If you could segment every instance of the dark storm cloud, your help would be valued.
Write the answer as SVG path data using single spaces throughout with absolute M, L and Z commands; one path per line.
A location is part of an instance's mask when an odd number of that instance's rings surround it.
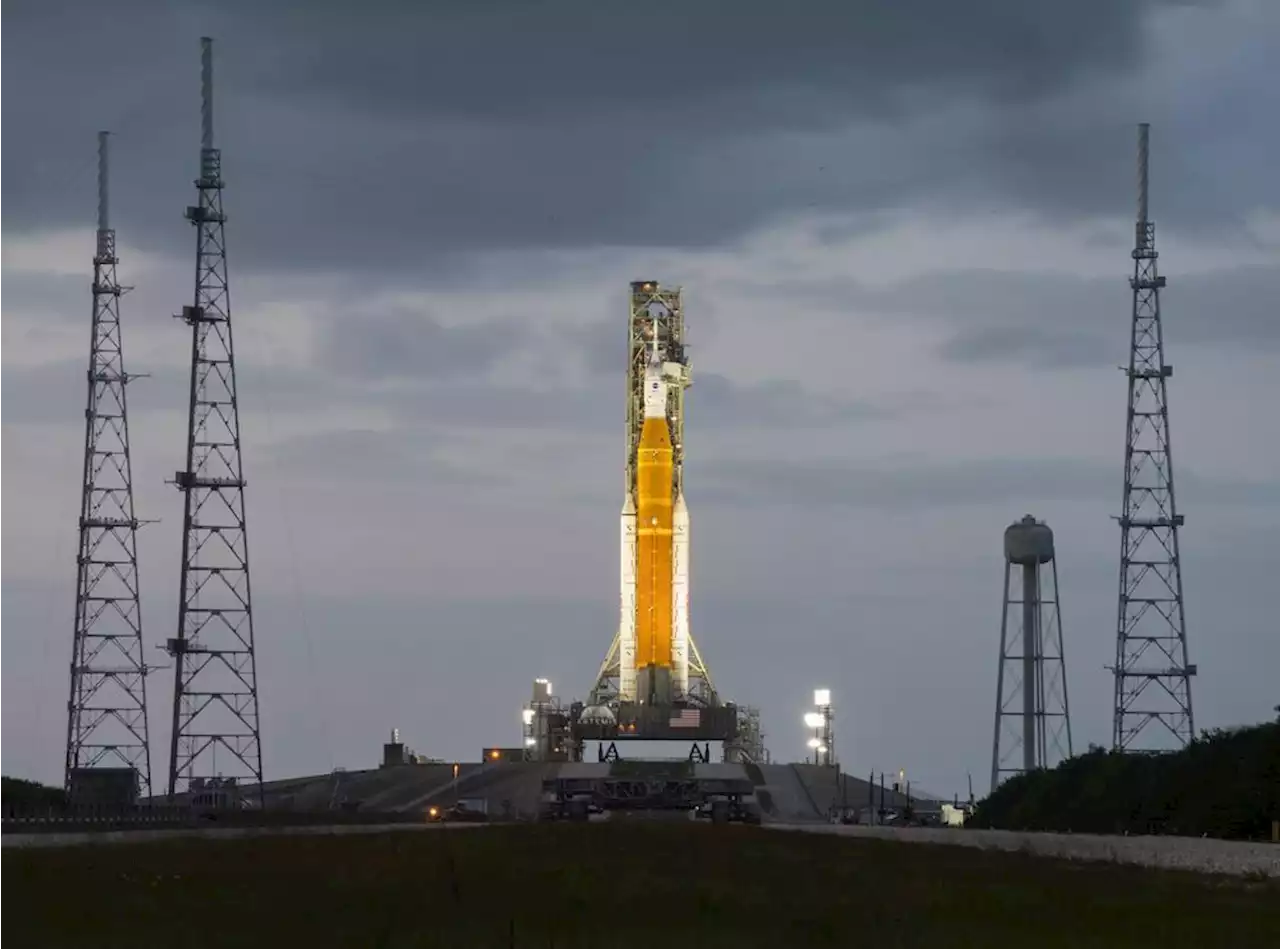
M 701 496 L 714 503 L 739 504 L 749 501 L 824 507 L 839 505 L 912 508 L 1006 501 L 1119 501 L 1121 471 L 1117 467 L 1065 459 L 1024 459 L 994 459 L 959 463 L 919 461 L 891 466 L 861 466 L 849 463 L 791 463 L 749 460 L 730 462 L 716 460 L 696 467 Z M 1280 504 L 1280 486 L 1273 483 L 1206 479 L 1184 470 L 1176 474 L 1180 498 L 1184 501 L 1256 504 Z
M 4 78 L 24 96 L 6 96 L 6 223 L 21 228 L 89 218 L 92 206 L 92 131 L 103 124 L 118 129 L 116 224 L 154 248 L 185 239 L 179 213 L 190 197 L 196 142 L 196 36 L 205 29 L 218 36 L 218 139 L 226 149 L 234 268 L 437 269 L 452 252 L 499 247 L 619 245 L 699 246 L 723 241 L 778 214 L 798 209 L 880 208 L 922 199 L 1011 196 L 1004 184 L 1035 186 L 1013 198 L 1044 210 L 1114 207 L 1114 194 L 1098 197 L 1097 176 L 1128 186 L 1130 141 L 1124 82 L 1140 58 L 1144 16 L 1177 2 L 1094 0 L 1035 4 L 1014 0 L 961 5 L 947 0 L 805 4 L 786 10 L 761 2 L 656 3 L 602 6 L 566 2 L 365 4 L 358 15 L 338 3 L 116 4 L 105 6 L 42 3 L 6 8 Z M 1099 76 L 1099 118 L 1086 109 L 1060 127 L 1046 101 Z M 862 136 L 817 144 L 776 139 L 781 132 L 837 131 L 862 121 Z M 93 53 L 106 45 L 115 50 L 109 97 L 82 94 L 101 82 Z M 915 121 L 964 102 L 971 109 L 953 120 Z
M 301 35 L 262 68 L 266 88 L 413 115 L 423 112 L 503 119 L 545 118 L 568 111 L 609 117 L 624 109 L 637 119 L 678 118 L 699 126 L 734 125 L 766 116 L 777 122 L 825 123 L 841 89 L 858 89 L 860 101 L 847 109 L 896 113 L 894 96 L 904 90 L 937 85 L 1015 100 L 1033 97 L 1096 65 L 1117 68 L 1135 51 L 1139 17 L 1158 3 L 1079 0 L 1071 5 L 1005 0 L 959 5 L 941 0 L 816 0 L 783 11 L 767 0 L 712 0 L 693 4 L 672 0 L 604 7 L 584 0 L 426 3 L 367 3 L 357 19 L 344 4 L 311 2 L 262 5 L 242 0 L 227 6 L 281 34 L 307 20 Z M 781 92 L 777 105 L 812 100 L 799 116 L 770 115 L 751 102 Z M 319 55 L 309 41 L 327 39 L 345 67 L 335 70 L 332 56 Z

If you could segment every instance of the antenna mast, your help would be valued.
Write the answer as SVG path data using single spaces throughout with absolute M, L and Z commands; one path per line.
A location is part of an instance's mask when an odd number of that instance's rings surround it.
M 73 798 L 95 793 L 89 786 L 112 771 L 130 784 L 127 795 L 150 794 L 151 778 L 137 560 L 136 533 L 139 526 L 134 507 L 125 389 L 131 378 L 124 370 L 119 301 L 126 289 L 118 285 L 115 234 L 109 222 L 108 132 L 98 133 L 98 200 L 90 356 L 87 377 L 87 398 L 74 633 L 64 777 L 65 788 Z
M 1113 730 L 1113 747 L 1117 750 L 1163 750 L 1171 740 L 1180 748 L 1194 737 L 1190 680 L 1197 670 L 1188 660 L 1178 533 L 1185 520 L 1176 510 L 1166 385 L 1174 370 L 1164 359 L 1159 293 L 1167 279 L 1157 273 L 1154 227 L 1149 215 L 1148 191 L 1149 124 L 1138 125 L 1138 198 L 1132 286 L 1133 293 L 1123 505 L 1120 518 L 1121 542 Z
M 225 242 L 220 151 L 214 147 L 212 39 L 202 38 L 202 142 L 197 205 L 186 208 L 186 217 L 197 230 L 194 302 L 179 315 L 192 329 L 189 417 L 186 466 L 174 476 L 185 504 L 177 633 L 166 645 L 176 664 L 168 792 L 171 797 L 186 790 L 225 789 L 228 804 L 239 803 L 235 784 L 246 779 L 257 785 L 253 793 L 261 804 L 262 765 L 241 446 Z

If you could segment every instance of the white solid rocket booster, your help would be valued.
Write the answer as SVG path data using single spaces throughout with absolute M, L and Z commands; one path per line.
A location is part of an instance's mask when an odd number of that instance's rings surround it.
M 689 665 L 689 514 L 682 490 L 675 500 L 673 515 L 673 581 L 672 588 L 673 600 L 672 623 L 672 672 L 673 698 L 679 702 L 688 698 Z
M 634 701 L 636 693 L 636 570 L 637 554 L 636 509 L 632 496 L 628 491 L 621 513 L 620 600 L 619 650 L 620 656 L 619 690 L 621 701 Z

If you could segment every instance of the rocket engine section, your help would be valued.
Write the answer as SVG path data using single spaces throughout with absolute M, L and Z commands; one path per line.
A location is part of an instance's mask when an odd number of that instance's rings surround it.
M 654 354 L 646 370 L 644 382 L 644 415 L 636 462 L 636 564 L 635 568 L 636 700 L 646 704 L 670 705 L 675 697 L 673 686 L 674 606 L 674 554 L 673 451 L 666 414 L 667 386 L 655 345 Z M 687 537 L 687 510 L 684 529 Z

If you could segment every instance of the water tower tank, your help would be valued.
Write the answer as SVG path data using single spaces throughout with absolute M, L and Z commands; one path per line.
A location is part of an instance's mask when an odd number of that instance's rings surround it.
M 1054 559 L 1054 544 L 1052 531 L 1046 524 L 1036 522 L 1032 515 L 1026 515 L 1019 521 L 1009 526 L 1004 533 L 1004 544 L 1005 556 L 1010 563 L 1023 565 L 1048 563 Z

